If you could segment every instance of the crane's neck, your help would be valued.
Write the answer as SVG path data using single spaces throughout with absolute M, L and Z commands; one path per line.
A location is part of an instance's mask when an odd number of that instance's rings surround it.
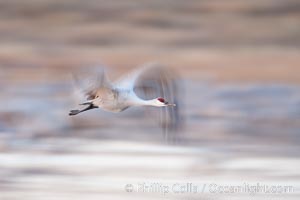
M 157 105 L 157 101 L 156 99 L 146 100 L 141 99 L 137 97 L 136 97 L 132 99 L 131 102 L 133 105 L 134 106 L 154 106 L 159 107 L 159 105 Z

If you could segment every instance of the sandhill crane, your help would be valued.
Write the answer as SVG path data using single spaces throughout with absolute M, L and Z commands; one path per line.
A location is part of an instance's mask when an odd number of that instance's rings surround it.
M 177 96 L 177 80 L 173 72 L 164 67 L 163 67 L 158 64 L 147 64 L 137 69 L 114 82 L 112 82 L 108 79 L 104 70 L 99 73 L 93 75 L 94 79 L 90 80 L 89 84 L 79 87 L 87 100 L 79 105 L 85 105 L 88 106 L 80 110 L 71 110 L 69 115 L 76 115 L 85 111 L 96 108 L 100 108 L 106 111 L 113 112 L 120 112 L 125 110 L 130 107 L 134 106 L 161 107 L 159 113 L 159 122 L 164 129 L 173 129 L 178 126 L 180 122 L 179 117 L 179 108 Z M 75 78 L 75 82 L 80 82 L 80 76 Z

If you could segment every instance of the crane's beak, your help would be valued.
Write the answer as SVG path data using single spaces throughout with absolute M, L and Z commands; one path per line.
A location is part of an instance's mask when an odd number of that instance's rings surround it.
M 168 106 L 176 106 L 176 104 L 174 104 L 166 102 L 165 105 Z

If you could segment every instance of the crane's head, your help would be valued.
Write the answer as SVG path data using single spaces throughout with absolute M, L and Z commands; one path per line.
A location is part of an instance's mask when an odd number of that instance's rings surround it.
M 155 105 L 159 107 L 168 106 L 176 106 L 176 104 L 168 103 L 164 98 L 160 97 L 159 97 L 155 99 Z

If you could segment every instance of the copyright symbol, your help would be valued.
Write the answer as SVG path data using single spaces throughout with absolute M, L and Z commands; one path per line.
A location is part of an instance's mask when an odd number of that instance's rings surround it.
M 133 192 L 133 185 L 132 184 L 128 184 L 126 185 L 125 186 L 125 191 L 128 192 Z

